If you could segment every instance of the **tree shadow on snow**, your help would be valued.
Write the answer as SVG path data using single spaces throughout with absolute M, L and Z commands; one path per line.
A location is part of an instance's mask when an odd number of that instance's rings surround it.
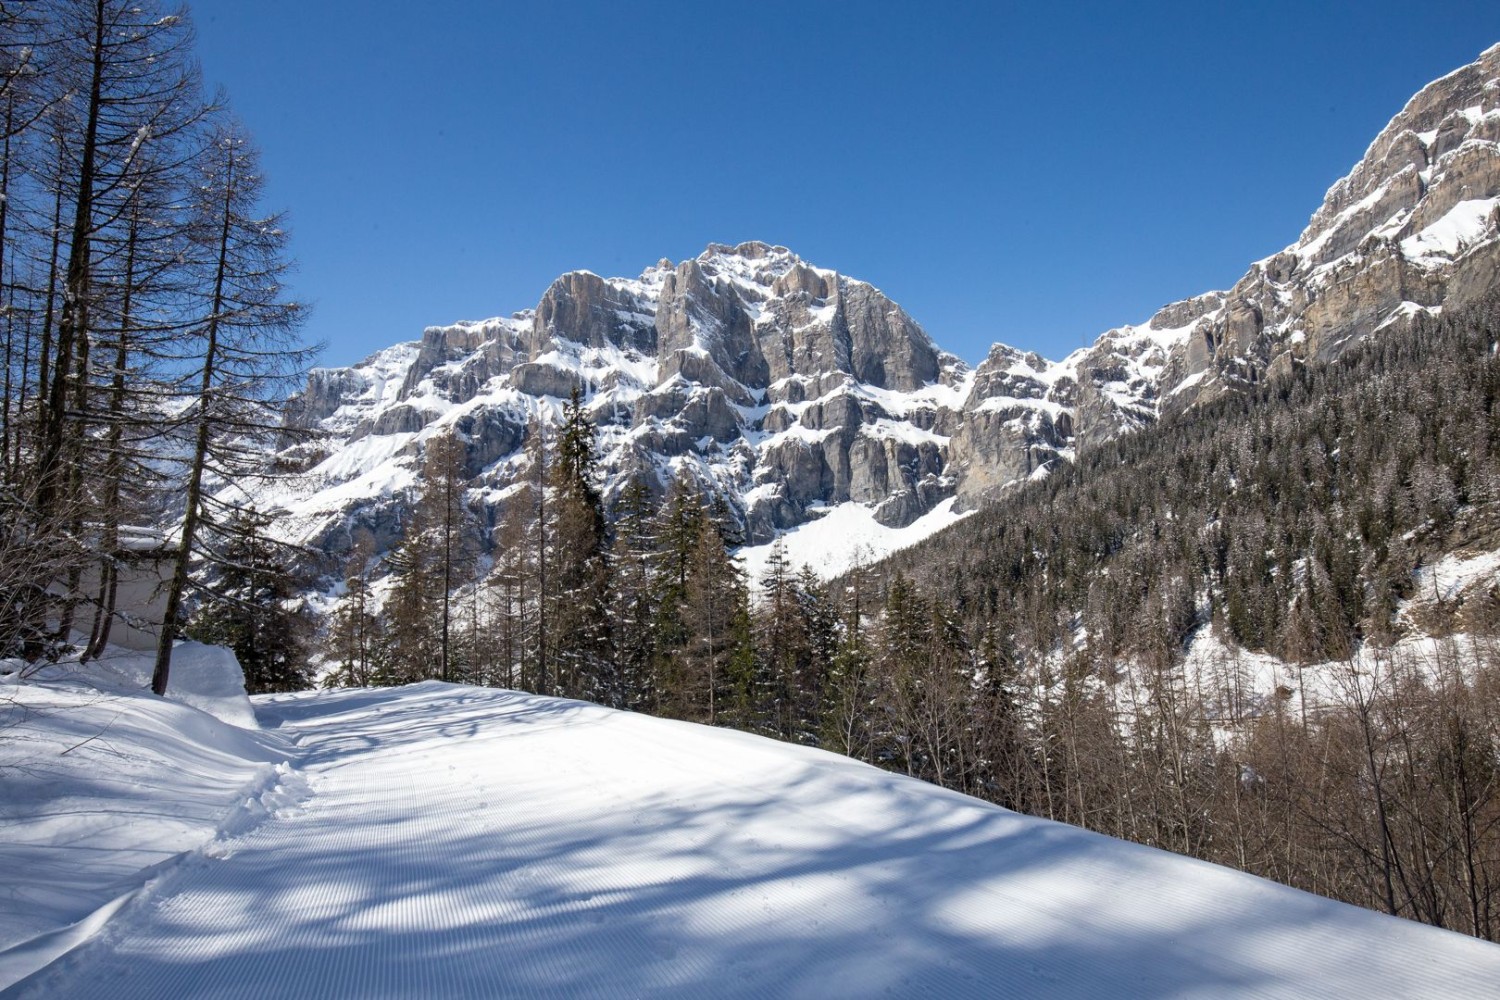
M 1222 869 L 1012 813 L 825 755 L 791 751 L 774 779 L 747 766 L 746 784 L 695 795 L 630 784 L 630 770 L 600 758 L 600 781 L 546 784 L 537 758 L 508 762 L 500 750 L 517 730 L 485 725 L 486 712 L 523 728 L 601 719 L 621 732 L 605 751 L 626 756 L 663 733 L 659 724 L 612 724 L 601 710 L 506 692 L 481 696 L 436 720 L 423 717 L 426 691 L 407 705 L 388 707 L 361 736 L 379 751 L 402 752 L 440 735 L 482 739 L 496 760 L 484 781 L 433 779 L 419 810 L 312 801 L 306 813 L 249 834 L 226 862 L 206 860 L 183 871 L 171 891 L 63 967 L 45 971 L 17 989 L 120 1000 L 128 997 L 411 996 L 1021 997 L 1298 996 L 1346 976 L 1349 996 L 1365 992 L 1357 973 L 1383 977 L 1385 995 L 1400 995 L 1402 954 L 1373 947 L 1357 931 L 1383 928 L 1380 917 Z M 283 719 L 308 725 L 329 714 L 379 709 L 379 701 L 350 696 L 330 706 L 276 706 Z M 309 762 L 332 769 L 370 750 L 339 738 L 311 745 Z M 1440 952 L 1428 949 L 1424 983 L 1433 987 Z M 674 766 L 694 766 L 688 752 Z

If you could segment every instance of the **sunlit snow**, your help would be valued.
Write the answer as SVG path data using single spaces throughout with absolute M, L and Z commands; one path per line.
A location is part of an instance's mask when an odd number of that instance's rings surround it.
M 967 516 L 971 512 L 954 513 L 955 499 L 949 498 L 909 525 L 897 529 L 879 524 L 871 507 L 852 501 L 829 508 L 824 515 L 784 532 L 780 540 L 793 573 L 807 565 L 819 578 L 830 578 L 857 566 L 869 564 L 891 553 L 911 546 Z M 740 548 L 738 555 L 750 581 L 755 584 L 761 579 L 776 543 Z
M 120 686 L 11 680 L 5 693 L 31 711 L 1 747 L 25 761 L 24 795 L 6 798 L 0 853 L 12 891 L 0 899 L 0 986 L 9 996 L 78 998 L 327 996 L 788 997 L 1477 997 L 1500 981 L 1500 947 L 1317 897 L 1243 874 L 1016 813 L 830 754 L 736 733 L 521 693 L 428 683 L 397 689 L 321 692 L 255 699 L 263 730 L 251 731 Z
M 1417 233 L 1402 241 L 1401 248 L 1404 255 L 1410 260 L 1421 261 L 1431 258 L 1451 258 L 1457 256 L 1462 249 L 1482 238 L 1488 232 L 1490 219 L 1500 198 L 1462 200 L 1440 218 Z

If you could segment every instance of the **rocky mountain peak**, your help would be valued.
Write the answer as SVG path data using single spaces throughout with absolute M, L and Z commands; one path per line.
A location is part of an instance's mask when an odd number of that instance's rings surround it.
M 1359 239 L 1408 213 L 1434 183 L 1433 168 L 1443 162 L 1443 172 L 1464 166 L 1447 158 L 1473 139 L 1477 143 L 1462 153 L 1463 160 L 1485 161 L 1494 156 L 1493 144 L 1500 135 L 1500 123 L 1489 114 L 1500 108 L 1500 47 L 1492 46 L 1476 61 L 1428 85 L 1418 92 L 1379 134 L 1355 168 L 1331 187 L 1299 240 L 1303 258 L 1315 264 L 1336 259 L 1357 245 Z M 1486 195 L 1445 184 L 1444 196 L 1433 201 L 1426 211 L 1431 218 L 1443 216 L 1461 194 Z
M 605 278 L 587 271 L 566 272 L 546 289 L 535 308 L 505 318 L 427 328 L 418 342 L 384 352 L 352 368 L 318 371 L 288 408 L 289 423 L 325 433 L 323 442 L 302 448 L 310 473 L 289 525 L 329 552 L 346 548 L 361 531 L 381 541 L 393 536 L 395 510 L 428 439 L 454 432 L 464 439 L 477 496 L 503 496 L 530 427 L 557 419 L 562 401 L 578 390 L 598 426 L 608 497 L 638 474 L 659 488 L 684 470 L 730 498 L 750 540 L 766 541 L 840 503 L 864 504 L 874 522 L 898 527 L 924 515 L 953 490 L 943 471 L 948 436 L 962 406 L 968 366 L 939 350 L 919 324 L 874 286 L 807 262 L 785 247 L 754 241 L 717 245 L 676 264 L 664 260 L 635 278 Z

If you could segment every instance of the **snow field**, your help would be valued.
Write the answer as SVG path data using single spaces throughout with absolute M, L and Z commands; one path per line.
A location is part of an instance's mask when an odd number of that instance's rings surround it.
M 1357 997 L 1493 995 L 1500 978 L 1500 947 L 1350 907 L 1234 872 L 1014 813 L 836 756 L 740 734 L 525 694 L 429 683 L 399 689 L 329 692 L 257 699 L 262 724 L 295 750 L 299 776 L 261 822 L 214 840 L 161 889 L 124 907 L 92 941 L 5 995 L 22 997 L 525 996 Z
M 743 546 L 734 553 L 751 587 L 758 590 L 776 544 L 782 545 L 790 574 L 796 575 L 806 565 L 821 579 L 828 579 L 861 565 L 869 565 L 901 549 L 909 547 L 968 516 L 972 511 L 954 512 L 955 498 L 947 498 L 906 527 L 892 528 L 879 523 L 870 507 L 851 501 L 828 508 L 825 514 L 781 533 L 775 542 L 754 546 Z

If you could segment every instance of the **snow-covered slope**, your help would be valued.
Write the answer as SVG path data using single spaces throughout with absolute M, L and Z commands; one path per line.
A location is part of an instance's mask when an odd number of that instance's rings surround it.
M 97 932 L 152 882 L 197 853 L 217 835 L 229 836 L 253 823 L 292 775 L 285 764 L 290 748 L 278 736 L 258 731 L 238 664 L 229 650 L 187 642 L 175 651 L 170 701 L 148 694 L 154 657 L 111 648 L 107 656 L 84 667 L 71 663 L 49 666 L 22 678 L 17 661 L 0 661 L 0 866 L 6 890 L 0 894 L 0 991 Z
M 1347 906 L 1224 869 L 1018 814 L 836 756 L 735 733 L 524 694 L 427 683 L 402 689 L 323 692 L 258 700 L 261 721 L 292 747 L 293 763 L 260 823 L 229 828 L 109 916 L 74 931 L 76 950 L 5 994 L 19 997 L 520 996 L 1360 997 L 1480 997 L 1500 983 L 1500 947 Z M 177 766 L 150 776 L 156 797 L 182 802 L 213 768 L 147 725 L 107 729 L 84 766 L 60 762 L 54 750 L 32 757 L 39 774 L 55 773 L 56 809 L 41 803 L 2 830 L 8 872 L 30 870 L 41 849 L 24 846 L 45 828 L 55 863 L 72 865 L 71 878 L 114 878 L 95 854 L 56 835 L 78 823 L 140 808 L 116 783 L 92 784 L 124 760 L 161 755 Z M 119 700 L 122 716 L 144 719 L 173 707 L 145 696 Z M 37 915 L 6 900 L 13 940 Z M 45 719 L 30 730 L 60 743 Z

